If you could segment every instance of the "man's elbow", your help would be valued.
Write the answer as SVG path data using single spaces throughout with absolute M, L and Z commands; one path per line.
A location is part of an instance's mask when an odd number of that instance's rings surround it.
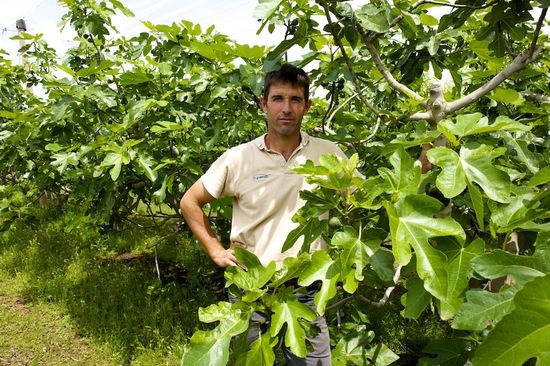
M 201 210 L 206 204 L 215 199 L 204 187 L 200 181 L 196 181 L 185 193 L 180 201 L 180 209 L 185 218 L 187 214 L 191 214 L 197 210 Z
M 192 205 L 193 200 L 192 198 L 191 189 L 188 189 L 184 194 L 181 199 L 180 202 L 180 213 L 185 217 L 190 212 L 190 208 Z

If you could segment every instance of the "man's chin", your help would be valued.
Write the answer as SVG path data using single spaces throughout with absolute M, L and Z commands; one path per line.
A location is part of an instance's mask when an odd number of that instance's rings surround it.
M 299 130 L 297 130 L 293 128 L 294 129 L 282 129 L 278 131 L 281 136 L 288 137 L 292 137 L 298 135 L 299 135 Z

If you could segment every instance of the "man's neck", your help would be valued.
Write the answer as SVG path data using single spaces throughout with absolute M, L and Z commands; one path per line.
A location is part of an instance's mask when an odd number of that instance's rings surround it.
M 283 137 L 268 133 L 265 138 L 265 143 L 268 149 L 280 153 L 287 161 L 291 156 L 292 154 L 300 144 L 301 140 L 301 134 L 293 136 Z

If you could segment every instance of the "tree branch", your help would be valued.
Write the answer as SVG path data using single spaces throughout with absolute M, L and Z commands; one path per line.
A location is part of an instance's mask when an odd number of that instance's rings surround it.
M 379 33 L 368 32 L 357 22 L 357 28 L 376 67 L 381 73 L 392 89 L 421 103 L 428 111 L 414 113 L 408 119 L 412 121 L 425 120 L 433 125 L 446 116 L 455 112 L 473 103 L 496 88 L 512 74 L 524 68 L 540 55 L 544 48 L 536 46 L 548 8 L 543 8 L 536 27 L 530 46 L 514 58 L 512 62 L 485 84 L 466 96 L 452 102 L 447 102 L 444 97 L 441 86 L 437 84 L 432 86 L 430 92 L 430 98 L 427 103 L 423 97 L 403 84 L 399 83 L 382 61 L 374 43 Z M 461 5 L 443 3 L 438 1 L 420 0 L 409 9 L 413 10 L 423 4 L 433 4 L 457 8 L 480 9 L 489 7 L 498 1 L 494 1 L 480 6 Z M 328 9 L 341 20 L 346 18 L 333 6 L 325 6 L 325 13 Z M 398 16 L 391 23 L 392 27 L 398 23 L 404 16 Z
M 337 99 L 337 92 L 338 94 L 337 88 L 334 81 L 331 83 L 330 96 L 330 100 L 329 105 L 326 110 L 322 119 L 321 125 L 323 133 L 325 132 L 325 128 L 327 119 L 329 115 L 334 108 L 335 104 L 335 100 Z
M 345 105 L 358 96 L 357 92 L 355 93 L 349 97 L 337 107 L 333 110 L 326 120 L 325 124 L 326 128 L 330 129 L 330 125 L 332 120 L 338 111 L 342 109 Z M 369 87 L 366 87 L 361 90 L 363 91 L 365 90 Z
M 442 118 L 459 110 L 473 103 L 493 90 L 506 80 L 514 73 L 524 68 L 540 55 L 544 48 L 536 46 L 542 25 L 548 9 L 543 8 L 536 27 L 530 46 L 525 50 L 516 56 L 512 62 L 485 84 L 469 94 L 459 99 L 452 102 L 446 102 L 442 95 L 438 102 L 438 108 L 437 115 L 430 107 L 430 103 L 428 103 L 428 111 L 422 112 L 418 112 L 409 117 L 410 121 L 425 120 L 433 124 Z
M 528 49 L 519 54 L 512 62 L 512 63 L 496 75 L 487 83 L 471 93 L 459 99 L 448 104 L 446 114 L 451 114 L 464 107 L 471 104 L 493 90 L 504 81 L 512 74 L 524 68 L 542 52 L 542 47 L 540 47 L 531 52 L 531 49 Z
M 368 35 L 363 28 L 359 26 L 359 29 L 364 41 L 373 61 L 378 69 L 382 74 L 392 89 L 401 93 L 408 97 L 413 99 L 419 102 L 424 103 L 425 99 L 420 95 L 403 84 L 397 81 L 388 69 L 383 63 L 373 43 L 373 41 Z
M 374 39 L 358 22 L 355 22 L 358 30 L 377 68 L 382 74 L 389 84 L 391 88 L 411 98 L 423 103 L 425 99 L 421 96 L 406 86 L 400 83 L 396 80 L 388 69 L 383 63 L 373 43 Z M 327 8 L 341 20 L 347 18 L 338 12 L 338 11 L 333 5 Z
M 382 120 L 381 116 L 380 115 L 377 119 L 376 123 L 374 128 L 367 138 L 363 140 L 361 140 L 361 143 L 364 143 L 372 139 L 377 133 L 380 127 Z
M 91 42 L 97 52 L 98 62 L 101 62 L 104 58 L 101 51 L 99 47 L 96 43 L 95 41 L 95 37 L 91 34 L 89 34 L 89 38 L 88 42 Z
M 380 117 L 379 111 L 364 97 L 358 78 L 353 70 L 353 66 L 350 59 L 347 54 L 345 49 L 335 29 L 330 15 L 330 11 L 327 4 L 321 0 L 317 2 L 324 8 L 326 17 L 334 40 L 339 48 L 345 61 L 352 78 L 358 96 L 362 103 L 378 117 Z

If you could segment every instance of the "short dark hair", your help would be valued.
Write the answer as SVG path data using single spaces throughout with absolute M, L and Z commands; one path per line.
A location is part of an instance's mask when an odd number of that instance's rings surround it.
M 294 66 L 290 64 L 283 64 L 279 70 L 275 70 L 270 72 L 266 74 L 264 82 L 264 88 L 263 95 L 264 99 L 268 98 L 270 88 L 272 84 L 279 83 L 290 83 L 294 87 L 303 87 L 304 91 L 304 95 L 305 101 L 309 101 L 309 91 L 310 81 L 308 76 L 306 72 L 302 69 L 298 67 Z

